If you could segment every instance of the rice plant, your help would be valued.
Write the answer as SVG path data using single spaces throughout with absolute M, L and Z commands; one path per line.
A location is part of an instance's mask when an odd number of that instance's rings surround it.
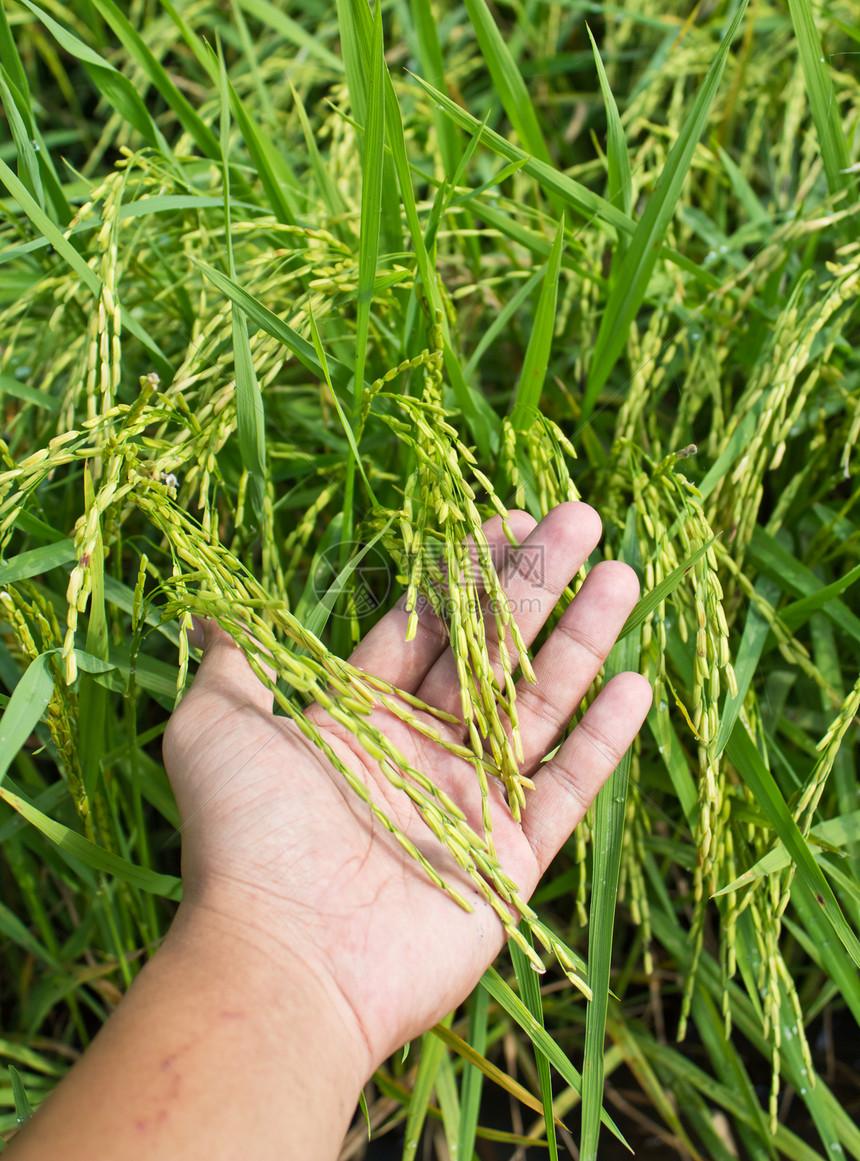
M 0 94 L 6 118 L 0 150 L 0 389 L 2 393 L 0 835 L 0 1131 L 7 1137 L 87 1045 L 165 933 L 179 897 L 177 812 L 161 762 L 160 737 L 196 661 L 184 632 L 193 616 L 217 616 L 306 737 L 321 742 L 305 709 L 319 700 L 378 762 L 504 920 L 510 947 L 465 1006 L 377 1072 L 342 1156 L 417 1155 L 458 1158 L 628 1155 L 726 1159 L 859 1157 L 860 804 L 856 768 L 860 621 L 851 606 L 860 569 L 856 443 L 860 434 L 857 13 L 847 0 L 676 5 L 650 0 L 626 8 L 568 0 L 305 1 L 3 1 L 0 11 Z M 357 642 L 401 594 L 413 618 L 426 601 L 444 615 L 457 664 L 468 759 L 485 794 L 488 776 L 502 777 L 514 813 L 531 790 L 520 772 L 514 661 L 492 663 L 474 584 L 493 595 L 494 631 L 522 645 L 481 526 L 523 508 L 536 517 L 580 497 L 603 516 L 602 556 L 626 560 L 641 576 L 643 597 L 584 708 L 614 669 L 640 667 L 656 691 L 648 725 L 528 905 L 495 860 L 490 831 L 472 831 L 433 781 L 367 722 L 369 708 L 383 703 L 451 749 L 387 687 L 347 661 Z M 549 623 L 574 599 L 585 568 Z

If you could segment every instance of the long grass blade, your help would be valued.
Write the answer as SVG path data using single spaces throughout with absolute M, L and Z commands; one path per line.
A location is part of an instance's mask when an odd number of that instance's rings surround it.
M 277 31 L 289 42 L 304 50 L 310 57 L 314 58 L 337 75 L 342 76 L 345 62 L 325 46 L 319 39 L 281 9 L 267 0 L 239 0 L 241 6 L 248 14 L 261 21 L 264 25 Z
M 206 275 L 209 280 L 239 307 L 247 318 L 283 343 L 309 371 L 321 380 L 326 377 L 312 345 L 287 324 L 234 281 L 216 269 L 195 258 L 195 263 Z M 348 367 L 328 354 L 327 365 L 333 382 L 342 390 L 352 378 L 352 373 Z
M 482 976 L 481 985 L 490 995 L 526 1033 L 536 1049 L 540 1049 L 570 1087 L 579 1095 L 582 1091 L 582 1076 L 549 1034 L 534 1017 L 524 1003 L 506 983 L 494 968 L 490 967 Z M 611 1117 L 603 1110 L 600 1119 L 626 1147 L 627 1142 Z
M 301 97 L 290 82 L 290 87 L 296 111 L 299 117 L 311 166 L 311 170 L 316 180 L 319 192 L 332 217 L 344 214 L 347 209 L 346 203 L 334 180 L 329 167 L 325 163 L 317 145 L 311 125 Z
M 836 898 L 793 818 L 771 773 L 765 764 L 743 724 L 738 721 L 726 749 L 726 753 L 753 794 L 758 805 L 768 818 L 798 867 L 794 890 L 802 892 L 810 905 L 819 907 L 837 937 L 856 964 L 860 968 L 860 941 L 847 923 Z
M 580 1150 L 583 1161 L 596 1161 L 603 1105 L 604 1049 L 616 900 L 619 880 L 631 754 L 629 750 L 601 789 L 595 802 L 592 832 L 593 866 L 593 882 L 589 920 L 588 979 L 593 994 L 587 1010 L 585 1042 L 582 1076 L 582 1124 Z M 617 673 L 639 669 L 639 635 L 629 634 L 616 642 L 605 663 L 605 678 L 607 682 Z M 631 508 L 622 545 L 622 556 L 630 557 L 636 537 L 635 512 Z
M 610 203 L 619 207 L 628 216 L 632 216 L 632 182 L 626 138 L 617 105 L 613 96 L 601 57 L 590 28 L 586 23 L 586 28 L 592 47 L 607 118 L 607 153 L 608 175 L 607 198 Z M 616 243 L 615 257 L 619 263 L 627 247 L 627 236 L 620 233 Z
M 412 16 L 422 69 L 428 80 L 437 88 L 444 89 L 445 85 L 444 63 L 440 47 L 436 21 L 431 4 L 423 0 L 411 0 L 410 8 Z M 448 175 L 453 175 L 457 164 L 457 143 L 452 123 L 442 112 L 434 107 L 433 112 L 433 120 L 439 142 L 439 147 L 445 170 Z
M 20 1 L 41 21 L 63 48 L 82 63 L 98 89 L 124 119 L 132 125 L 149 145 L 170 157 L 172 152 L 162 134 L 152 119 L 141 98 L 127 77 L 122 74 L 76 36 L 61 25 L 31 0 Z
M 421 1057 L 411 1097 L 404 1135 L 403 1161 L 409 1161 L 416 1156 L 419 1141 L 445 1050 L 444 1043 L 435 1028 L 421 1036 Z
M 627 341 L 629 329 L 644 298 L 667 229 L 675 213 L 682 187 L 707 120 L 708 113 L 721 81 L 729 50 L 740 25 L 748 0 L 742 0 L 716 54 L 702 87 L 664 166 L 657 185 L 636 228 L 604 310 L 591 362 L 582 405 L 582 422 L 592 413 L 598 397 Z
M 21 1075 L 11 1063 L 8 1067 L 18 1124 L 25 1122 L 32 1114 L 32 1109 Z
M 58 227 L 47 215 L 9 167 L 0 158 L 0 178 L 27 216 L 48 242 L 68 263 L 86 286 L 97 298 L 101 292 L 101 282 Z M 123 327 L 140 340 L 152 356 L 158 370 L 168 379 L 172 377 L 174 369 L 157 345 L 130 313 L 122 309 Z
M 737 689 L 736 695 L 727 690 L 714 749 L 714 757 L 719 757 L 723 752 L 739 716 L 757 668 L 770 628 L 769 623 L 755 603 L 751 602 L 734 666 Z M 773 604 L 778 594 L 777 586 L 765 578 L 760 578 L 756 585 L 756 594 Z
M 377 0 L 373 26 L 367 94 L 367 113 L 362 160 L 361 226 L 359 242 L 354 413 L 354 419 L 360 406 L 366 359 L 371 303 L 379 253 L 384 145 L 384 77 L 385 69 L 383 57 L 381 0 Z
M 543 1104 L 522 1085 L 487 1060 L 470 1044 L 444 1025 L 438 1023 L 431 1030 L 445 1045 L 455 1051 L 471 1066 L 527 1107 L 538 1113 L 543 1111 Z
M 219 156 L 218 140 L 170 78 L 166 70 L 153 54 L 127 17 L 113 0 L 92 0 L 98 10 L 158 92 L 175 114 L 180 123 L 193 139 L 204 155 L 216 160 Z
M 541 161 L 550 164 L 551 160 L 528 91 L 511 53 L 493 17 L 485 0 L 465 0 L 465 6 L 476 34 L 483 58 L 486 62 L 493 80 L 493 86 L 524 148 Z
M 171 875 L 160 874 L 146 868 L 135 865 L 89 840 L 60 823 L 46 816 L 23 797 L 0 785 L 0 798 L 43 834 L 67 856 L 71 866 L 80 863 L 94 870 L 104 872 L 143 891 L 176 900 L 181 896 L 181 880 Z
M 511 942 L 510 952 L 521 996 L 526 1006 L 540 1025 L 544 1026 L 542 999 L 538 978 L 522 950 Z M 549 1060 L 539 1049 L 535 1048 L 535 1058 L 540 1086 L 542 1106 L 549 1154 L 553 1161 L 558 1160 L 558 1146 L 555 1131 L 551 1074 Z M 530 941 L 528 929 L 523 927 L 524 937 Z
M 845 815 L 827 820 L 812 827 L 807 837 L 808 842 L 819 845 L 824 853 L 851 843 L 860 840 L 860 810 Z M 779 843 L 745 872 L 730 883 L 716 892 L 715 896 L 723 895 L 746 886 L 758 879 L 782 870 L 791 864 L 791 858 L 783 843 Z
M 829 190 L 832 196 L 857 185 L 849 172 L 850 161 L 848 145 L 839 113 L 833 78 L 826 60 L 813 9 L 809 0 L 788 0 L 789 11 L 794 29 L 813 119 L 816 129 Z
M 78 725 L 80 762 L 86 794 L 92 803 L 99 788 L 107 712 L 107 691 L 90 672 L 80 676 Z M 86 651 L 89 656 L 108 665 L 109 648 L 104 586 L 104 550 L 100 522 L 97 523 L 89 565 L 90 585 L 89 613 L 87 626 Z M 84 473 L 84 497 L 88 515 L 94 505 L 94 492 L 91 472 L 87 466 Z
M 264 509 L 266 461 L 265 409 L 254 366 L 244 312 L 234 301 L 232 311 L 232 328 L 236 391 L 236 409 L 238 442 L 243 465 L 248 474 L 250 499 L 257 518 L 261 525 L 265 518 Z M 229 165 L 230 107 L 227 77 L 223 54 L 219 46 L 221 117 L 220 147 L 224 176 L 224 199 L 225 227 L 229 272 L 232 279 L 236 276 L 231 225 L 230 169 Z
M 30 105 L 30 92 L 28 80 L 13 37 L 4 5 L 0 5 L 0 59 L 14 86 L 24 99 L 28 106 Z
M 640 598 L 624 625 L 618 638 L 619 641 L 638 628 L 648 617 L 678 586 L 690 572 L 694 564 L 706 554 L 714 542 L 713 538 L 703 545 L 687 558 L 650 591 Z
M 45 198 L 37 156 L 32 141 L 32 133 L 29 133 L 17 104 L 7 83 L 8 75 L 5 69 L 0 66 L 0 95 L 18 155 L 18 172 L 19 176 L 42 210 L 46 209 Z
M 530 428 L 538 412 L 549 360 L 554 330 L 558 284 L 564 238 L 564 215 L 557 228 L 545 274 L 511 414 L 511 423 L 516 431 L 523 432 Z
M 76 554 L 74 540 L 64 538 L 56 542 L 39 548 L 28 550 L 0 563 L 0 586 L 5 586 L 20 580 L 46 573 L 52 569 L 75 560 Z
M 820 597 L 826 587 L 818 577 L 762 527 L 755 527 L 750 548 L 752 559 L 761 571 L 773 580 L 785 591 L 802 598 Z M 822 612 L 841 629 L 849 634 L 855 642 L 860 643 L 860 618 L 842 601 L 832 595 L 827 595 L 820 607 Z
M 54 684 L 46 653 L 31 661 L 15 687 L 0 720 L 0 783 L 17 754 L 40 720 L 53 694 Z
M 474 1156 L 476 1133 L 479 1119 L 484 1072 L 479 1062 L 464 1060 L 460 1092 L 460 1119 L 457 1155 L 465 1161 Z M 489 996 L 485 989 L 479 986 L 473 992 L 468 1002 L 469 1024 L 466 1042 L 471 1051 L 478 1057 L 485 1058 L 487 1043 Z
M 561 202 L 576 211 L 577 215 L 600 227 L 602 222 L 616 230 L 630 235 L 637 227 L 633 220 L 606 199 L 594 193 L 585 186 L 553 166 L 531 156 L 488 127 L 484 127 L 482 139 L 495 153 L 512 161 L 523 161 L 522 171 L 535 178 L 548 195 L 557 195 Z M 482 122 L 464 109 L 443 92 L 416 75 L 410 74 L 455 124 L 472 134 L 482 127 Z M 694 279 L 714 289 L 720 286 L 719 280 L 699 264 L 670 248 L 660 245 L 659 256 L 674 263 Z

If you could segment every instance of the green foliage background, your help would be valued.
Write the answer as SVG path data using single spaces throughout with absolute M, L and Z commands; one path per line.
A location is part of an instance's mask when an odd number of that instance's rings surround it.
M 632 1141 L 660 1138 L 667 1157 L 858 1158 L 860 826 L 856 765 L 860 622 L 851 605 L 860 565 L 857 513 L 858 362 L 857 13 L 848 0 L 612 6 L 578 0 L 390 0 L 374 11 L 361 0 L 157 0 L 2 1 L 0 92 L 6 118 L 0 150 L 0 386 L 2 405 L 0 678 L 8 695 L 0 732 L 0 1058 L 0 1129 L 9 1132 L 87 1044 L 167 928 L 178 891 L 176 817 L 158 741 L 190 663 L 180 629 L 192 612 L 217 614 L 238 638 L 248 620 L 279 660 L 281 709 L 300 717 L 304 697 L 345 691 L 355 678 L 342 659 L 400 588 L 427 596 L 483 518 L 518 505 L 538 516 L 569 497 L 591 501 L 604 519 L 603 555 L 624 558 L 642 575 L 644 600 L 610 663 L 639 665 L 655 685 L 654 709 L 630 756 L 553 866 L 511 950 L 455 1019 L 380 1071 L 366 1099 L 375 1133 L 397 1128 L 405 1157 L 424 1139 L 438 1157 L 519 1156 L 575 1142 L 583 1158 L 596 1157 L 602 1105 Z M 473 677 L 486 643 L 465 602 L 448 612 L 464 685 L 489 726 L 503 730 L 505 688 Z M 481 1095 L 517 1080 L 534 1095 L 500 1131 Z M 521 794 L 512 751 L 493 754 L 512 795 Z M 534 940 L 552 953 L 540 981 L 528 966 Z M 486 852 L 473 848 L 471 865 L 500 885 Z M 386 562 L 375 589 L 361 551 Z M 365 1151 L 360 1124 L 344 1153 Z M 600 1157 L 616 1144 L 604 1124 Z

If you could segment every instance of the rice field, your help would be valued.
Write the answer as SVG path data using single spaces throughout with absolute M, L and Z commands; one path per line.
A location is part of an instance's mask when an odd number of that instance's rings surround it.
M 860 23 L 849 0 L 605 4 L 583 0 L 303 0 L 66 0 L 4 0 L 0 12 L 0 393 L 0 685 L 0 1145 L 85 1048 L 166 932 L 180 894 L 178 814 L 161 760 L 161 736 L 199 658 L 184 636 L 193 616 L 217 616 L 274 691 L 280 711 L 315 738 L 307 706 L 322 701 L 396 779 L 507 924 L 509 947 L 463 1007 L 378 1071 L 341 1156 L 458 1159 L 627 1156 L 713 1161 L 860 1157 L 860 803 L 856 765 L 860 695 L 858 440 L 860 433 L 858 154 Z M 476 778 L 502 777 L 513 810 L 530 792 L 519 772 L 513 666 L 494 679 L 467 546 L 489 516 L 524 509 L 538 519 L 561 501 L 583 498 L 599 510 L 605 531 L 597 559 L 623 559 L 639 573 L 643 594 L 606 668 L 639 668 L 655 688 L 647 726 L 532 898 L 509 911 L 512 890 L 485 836 L 468 836 L 432 781 L 365 719 L 364 705 L 393 693 L 348 663 L 354 646 L 400 595 L 443 612 L 455 655 Z M 495 599 L 495 630 L 518 637 L 489 552 L 478 554 L 480 582 Z M 549 621 L 550 631 L 586 576 L 585 566 Z

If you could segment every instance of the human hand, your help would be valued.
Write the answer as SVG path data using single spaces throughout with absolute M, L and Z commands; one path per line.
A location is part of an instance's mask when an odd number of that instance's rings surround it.
M 336 1011 L 358 1074 L 365 1078 L 392 1052 L 454 1008 L 471 991 L 504 942 L 503 927 L 491 908 L 428 830 L 410 800 L 392 787 L 350 734 L 316 705 L 307 712 L 339 758 L 360 777 L 384 811 L 429 860 L 474 906 L 469 914 L 434 886 L 392 835 L 378 823 L 320 750 L 303 737 L 294 723 L 272 713 L 272 697 L 228 635 L 212 620 L 206 622 L 203 660 L 191 688 L 165 731 L 164 755 L 183 821 L 184 912 L 266 958 L 274 990 L 300 976 L 319 990 L 320 1002 Z M 621 562 L 603 562 L 592 569 L 576 598 L 533 662 L 537 684 L 518 683 L 517 701 L 524 754 L 521 772 L 535 780 L 520 822 L 513 820 L 500 783 L 491 780 L 490 801 L 495 844 L 502 867 L 526 899 L 638 732 L 650 704 L 650 686 L 639 674 L 620 674 L 605 687 L 557 754 L 542 766 L 598 672 L 639 593 L 635 573 Z M 511 524 L 524 549 L 542 545 L 546 570 L 537 591 L 517 570 L 518 550 L 509 549 L 497 516 L 484 527 L 506 593 L 526 644 L 532 643 L 564 588 L 597 544 L 601 530 L 598 515 L 585 504 L 567 503 L 556 508 L 538 524 L 525 513 L 512 513 Z M 429 609 L 422 613 L 414 641 L 404 641 L 407 613 L 397 606 L 361 642 L 350 662 L 449 714 L 459 714 L 459 684 L 444 627 Z M 424 771 L 464 810 L 468 824 L 481 832 L 481 801 L 475 770 L 380 707 L 370 719 L 417 768 Z M 464 741 L 466 729 L 433 721 L 453 740 Z

